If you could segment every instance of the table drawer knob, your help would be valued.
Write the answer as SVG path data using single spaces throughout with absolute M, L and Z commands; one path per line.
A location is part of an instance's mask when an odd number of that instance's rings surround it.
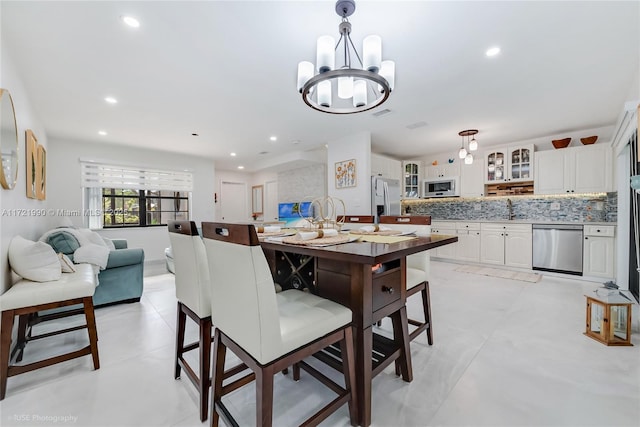
M 393 287 L 383 286 L 382 287 L 382 291 L 387 293 L 392 294 L 394 293 L 394 289 Z

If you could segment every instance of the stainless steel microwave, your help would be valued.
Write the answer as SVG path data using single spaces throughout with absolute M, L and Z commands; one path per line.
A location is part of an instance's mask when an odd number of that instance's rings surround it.
M 454 197 L 460 195 L 459 188 L 459 179 L 456 175 L 451 177 L 445 177 L 431 178 L 423 180 L 422 196 L 426 198 L 435 197 Z

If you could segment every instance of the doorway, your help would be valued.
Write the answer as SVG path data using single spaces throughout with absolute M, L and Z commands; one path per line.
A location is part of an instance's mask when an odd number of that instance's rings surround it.
M 248 213 L 248 205 L 247 184 L 243 182 L 239 182 L 221 181 L 220 202 L 220 218 L 224 221 L 247 221 L 249 216 Z
M 269 181 L 265 183 L 265 197 L 264 212 L 263 217 L 265 221 L 269 221 L 278 220 L 278 198 L 277 181 Z

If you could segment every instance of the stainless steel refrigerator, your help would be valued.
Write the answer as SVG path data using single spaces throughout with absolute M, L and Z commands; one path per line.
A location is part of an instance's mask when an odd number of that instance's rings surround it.
M 400 194 L 401 194 L 400 181 L 396 179 L 390 179 L 377 176 L 372 176 L 371 188 L 372 192 L 371 202 L 372 206 L 372 214 L 375 218 L 375 222 L 378 223 L 380 215 L 400 215 L 401 211 Z

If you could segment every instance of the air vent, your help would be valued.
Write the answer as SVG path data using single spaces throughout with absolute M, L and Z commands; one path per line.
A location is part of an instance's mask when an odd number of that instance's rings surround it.
M 423 121 L 420 121 L 415 123 L 407 125 L 406 128 L 413 130 L 422 127 L 427 126 L 427 122 Z
M 377 112 L 373 113 L 373 116 L 376 117 L 380 117 L 387 114 L 391 113 L 391 110 L 387 109 L 384 109 Z

